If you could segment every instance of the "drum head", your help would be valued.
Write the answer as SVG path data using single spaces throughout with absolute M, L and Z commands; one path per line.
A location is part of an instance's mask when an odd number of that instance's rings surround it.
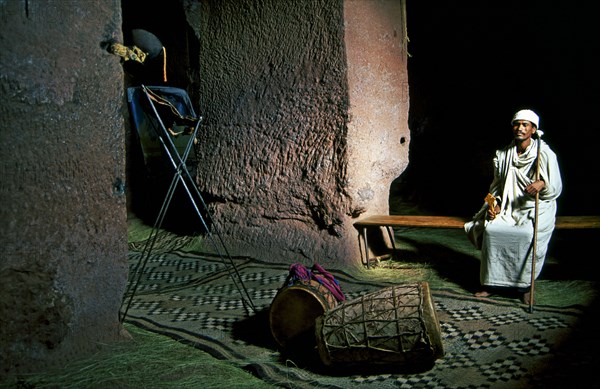
M 302 338 L 307 335 L 314 337 L 314 328 L 316 318 L 324 314 L 328 303 L 322 294 L 316 289 L 310 286 L 299 284 L 281 289 L 275 297 L 271 305 L 269 313 L 269 320 L 272 334 L 275 340 L 279 345 L 284 347 L 289 345 L 292 340 Z

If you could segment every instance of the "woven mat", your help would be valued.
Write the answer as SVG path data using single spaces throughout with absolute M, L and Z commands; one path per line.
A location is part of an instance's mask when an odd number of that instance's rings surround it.
M 318 363 L 312 349 L 304 355 L 287 353 L 279 349 L 271 334 L 268 319 L 269 306 L 288 275 L 289 264 L 268 264 L 245 258 L 233 258 L 234 267 L 217 257 L 176 250 L 176 243 L 150 254 L 126 317 L 127 322 L 171 337 L 203 350 L 215 357 L 247 370 L 269 383 L 288 388 L 319 387 L 348 388 L 356 387 L 465 388 L 491 388 L 572 387 L 576 383 L 586 383 L 586 387 L 599 387 L 591 373 L 598 365 L 597 340 L 593 319 L 580 308 L 556 308 L 537 305 L 533 313 L 528 313 L 528 307 L 515 302 L 501 302 L 490 299 L 478 299 L 451 291 L 432 290 L 431 295 L 440 324 L 444 353 L 429 369 L 417 372 L 369 370 L 368 363 L 360 372 L 334 373 Z M 335 276 L 349 301 L 391 285 L 386 283 L 364 282 L 336 269 L 327 269 Z M 130 262 L 133 271 L 139 265 L 142 254 L 141 245 L 131 245 Z M 254 306 L 254 311 L 241 301 L 246 292 Z

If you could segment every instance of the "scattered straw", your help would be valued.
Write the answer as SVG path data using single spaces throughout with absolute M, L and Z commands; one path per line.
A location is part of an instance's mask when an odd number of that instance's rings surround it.
M 133 340 L 104 346 L 98 353 L 86 359 L 73 362 L 63 367 L 41 374 L 22 375 L 14 378 L 8 387 L 34 388 L 59 388 L 63 389 L 80 388 L 220 388 L 228 387 L 243 388 L 268 388 L 273 387 L 230 363 L 218 360 L 202 351 L 178 342 L 168 337 L 143 330 L 132 325 L 125 324 L 126 329 L 132 334 Z

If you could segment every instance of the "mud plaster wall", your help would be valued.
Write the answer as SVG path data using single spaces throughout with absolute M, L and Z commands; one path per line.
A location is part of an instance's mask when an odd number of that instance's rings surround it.
M 200 108 L 205 119 L 198 148 L 199 157 L 198 184 L 211 203 L 211 211 L 227 246 L 233 254 L 250 255 L 268 261 L 287 261 L 358 264 L 361 259 L 356 231 L 352 224 L 359 217 L 375 213 L 387 213 L 390 182 L 402 173 L 408 162 L 408 90 L 402 22 L 402 1 L 281 1 L 277 0 L 224 2 L 207 1 L 185 1 L 187 18 L 200 42 Z
M 0 2 L 0 99 L 0 170 L 1 174 L 0 197 L 0 374 L 40 370 L 95 351 L 100 343 L 118 339 L 121 328 L 117 315 L 127 276 L 127 236 L 125 198 L 120 183 L 124 182 L 123 74 L 118 60 L 101 47 L 101 42 L 110 38 L 119 39 L 121 32 L 120 2 L 116 0 L 99 2 L 9 0 Z

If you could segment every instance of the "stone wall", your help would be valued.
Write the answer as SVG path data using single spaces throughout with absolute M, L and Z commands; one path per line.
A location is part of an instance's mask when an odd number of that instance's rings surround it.
M 268 261 L 360 264 L 360 251 L 353 221 L 372 213 L 387 213 L 390 182 L 403 171 L 408 161 L 408 94 L 402 1 L 325 0 L 263 1 L 182 0 L 178 2 L 193 32 L 185 54 L 199 53 L 199 59 L 191 58 L 186 73 L 170 79 L 189 79 L 190 94 L 205 119 L 198 145 L 200 163 L 197 183 L 209 202 L 218 229 L 233 254 L 248 255 Z M 0 171 L 2 175 L 0 190 L 0 357 L 1 375 L 38 371 L 93 352 L 100 344 L 124 338 L 118 315 L 127 275 L 127 219 L 125 157 L 127 114 L 124 86 L 127 82 L 118 57 L 107 52 L 106 41 L 123 41 L 121 3 L 117 0 L 99 2 L 10 0 L 0 3 L 2 55 L 0 59 Z M 178 49 L 169 51 L 170 58 L 178 56 Z
M 186 16 L 200 42 L 199 105 L 205 120 L 198 148 L 199 158 L 198 185 L 209 200 L 216 226 L 232 254 L 249 255 L 267 261 L 275 261 L 359 264 L 361 253 L 353 221 L 368 214 L 387 213 L 390 183 L 402 173 L 408 162 L 408 90 L 402 1 L 327 0 L 263 1 L 186 1 Z
M 120 339 L 121 326 L 118 320 L 118 312 L 127 277 L 127 232 L 124 187 L 124 106 L 123 75 L 119 60 L 102 47 L 102 41 L 121 38 L 120 4 L 118 0 L 98 2 L 8 0 L 0 3 L 0 41 L 2 54 L 0 58 L 0 221 L 0 375 L 40 370 L 97 350 L 99 344 Z

